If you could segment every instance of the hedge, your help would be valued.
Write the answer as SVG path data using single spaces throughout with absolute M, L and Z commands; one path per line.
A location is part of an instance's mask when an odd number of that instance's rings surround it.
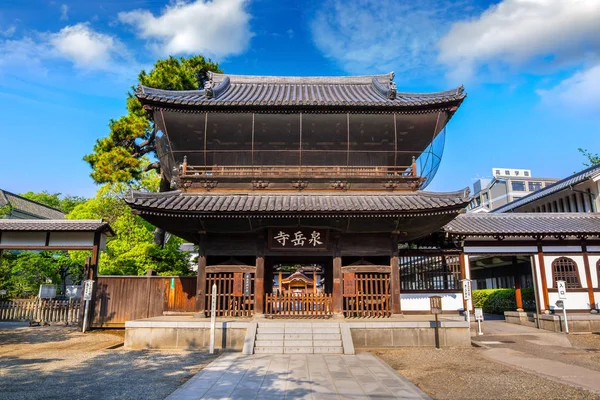
M 502 314 L 506 311 L 514 311 L 517 309 L 514 289 L 483 289 L 481 290 L 473 290 L 472 296 L 474 307 L 478 308 L 482 308 L 484 313 L 497 314 Z M 534 290 L 531 288 L 522 289 L 523 308 L 527 310 L 535 310 L 535 301 Z

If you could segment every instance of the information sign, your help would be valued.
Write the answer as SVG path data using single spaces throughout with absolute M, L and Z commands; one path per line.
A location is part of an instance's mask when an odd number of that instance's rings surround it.
M 431 314 L 441 314 L 442 312 L 442 297 L 440 296 L 431 296 L 430 299 L 430 308 Z
M 94 282 L 93 280 L 87 280 L 85 281 L 84 282 L 84 288 L 83 299 L 89 301 L 92 299 L 92 294 Z
M 464 279 L 466 280 L 462 280 L 463 286 L 463 298 L 465 301 L 470 300 L 471 300 L 472 291 L 471 280 L 470 280 Z
M 242 272 L 235 272 L 234 274 L 233 289 L 233 296 L 242 296 L 243 294 L 244 287 L 243 274 Z
M 483 315 L 483 309 L 481 308 L 475 308 L 475 320 L 478 321 L 482 321 L 484 320 Z
M 245 273 L 244 276 L 244 295 L 245 297 L 249 297 L 251 294 L 251 273 Z
M 568 299 L 567 298 L 567 293 L 566 286 L 566 282 L 562 280 L 558 280 L 556 281 L 558 292 L 558 298 L 562 300 Z

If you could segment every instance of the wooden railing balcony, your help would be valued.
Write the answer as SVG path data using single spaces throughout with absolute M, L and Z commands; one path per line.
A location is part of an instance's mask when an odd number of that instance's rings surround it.
M 225 177 L 234 178 L 317 178 L 347 178 L 351 177 L 360 178 L 396 178 L 400 177 L 413 178 L 417 178 L 416 171 L 416 165 L 408 166 L 314 166 L 304 165 L 300 166 L 278 165 L 244 166 L 191 166 L 184 163 L 181 169 L 181 177 L 190 179 L 197 178 L 221 178 Z

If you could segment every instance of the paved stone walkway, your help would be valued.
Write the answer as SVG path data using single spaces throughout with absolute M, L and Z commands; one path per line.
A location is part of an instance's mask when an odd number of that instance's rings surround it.
M 237 400 L 248 399 L 317 399 L 321 400 L 336 399 L 430 399 L 424 393 L 381 360 L 369 352 L 356 355 L 260 355 L 246 356 L 236 353 L 223 355 L 209 365 L 170 395 L 166 400 L 225 399 Z

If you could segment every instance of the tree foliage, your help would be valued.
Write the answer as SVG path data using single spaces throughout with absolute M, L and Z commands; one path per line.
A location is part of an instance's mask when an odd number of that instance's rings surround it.
M 578 148 L 578 151 L 585 157 L 585 161 L 583 162 L 584 166 L 589 167 L 593 165 L 595 165 L 600 164 L 600 157 L 598 153 L 592 153 L 590 152 L 586 149 Z
M 68 195 L 64 196 L 60 193 L 49 193 L 48 191 L 36 192 L 30 191 L 19 195 L 33 201 L 58 209 L 65 213 L 70 213 L 77 205 L 86 201 L 85 197 L 77 196 L 72 196 Z
M 141 179 L 146 171 L 160 167 L 157 162 L 151 163 L 147 160 L 156 158 L 155 147 L 155 135 L 153 123 L 132 91 L 127 94 L 127 114 L 109 122 L 109 136 L 97 140 L 92 153 L 84 156 L 84 160 L 88 162 L 92 169 L 91 176 L 99 184 L 120 182 L 133 183 Z M 195 56 L 188 58 L 177 58 L 172 56 L 167 59 L 157 61 L 149 72 L 142 70 L 138 76 L 139 84 L 159 89 L 170 90 L 190 90 L 202 88 L 208 71 L 220 72 L 218 64 L 206 59 L 202 56 Z
M 101 187 L 96 196 L 84 203 L 77 206 L 66 218 L 73 219 L 103 219 L 110 223 L 116 235 L 108 240 L 106 250 L 101 253 L 98 272 L 102 275 L 145 275 L 148 269 L 153 269 L 160 275 L 185 275 L 190 273 L 189 264 L 189 254 L 179 251 L 179 247 L 183 240 L 172 236 L 163 248 L 153 243 L 153 234 L 154 226 L 133 213 L 131 209 L 122 199 L 123 193 L 127 186 L 123 184 L 114 184 Z M 72 258 L 80 262 L 90 254 L 81 252 L 70 252 Z M 156 184 L 155 178 L 150 184 Z

